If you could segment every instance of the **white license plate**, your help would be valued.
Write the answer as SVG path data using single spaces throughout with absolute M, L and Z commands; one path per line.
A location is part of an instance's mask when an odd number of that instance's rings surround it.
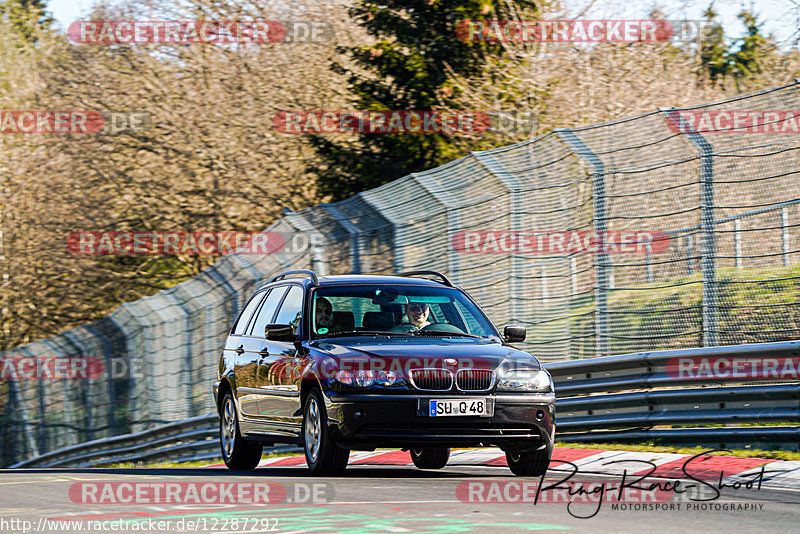
M 460 398 L 458 399 L 447 399 L 429 400 L 428 413 L 431 416 L 490 416 L 489 405 L 488 399 L 484 398 Z

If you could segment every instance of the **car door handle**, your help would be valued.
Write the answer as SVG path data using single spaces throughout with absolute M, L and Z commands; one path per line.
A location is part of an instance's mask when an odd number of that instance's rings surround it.
M 269 356 L 269 352 L 267 347 L 264 347 L 258 354 L 263 358 L 265 358 Z
M 238 354 L 243 354 L 245 351 L 243 345 L 241 345 L 235 349 L 235 352 Z

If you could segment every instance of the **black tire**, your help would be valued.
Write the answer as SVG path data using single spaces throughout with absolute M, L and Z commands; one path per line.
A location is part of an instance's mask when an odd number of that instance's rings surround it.
M 350 451 L 337 446 L 330 434 L 325 406 L 321 394 L 318 389 L 313 389 L 305 399 L 303 414 L 303 441 L 306 460 L 309 470 L 316 475 L 338 475 L 344 472 L 348 463 Z
M 428 447 L 419 449 L 411 449 L 410 452 L 412 460 L 415 466 L 420 469 L 440 469 L 446 466 L 450 456 L 451 449 L 446 447 Z
M 252 470 L 257 467 L 261 458 L 263 447 L 261 443 L 250 441 L 243 438 L 240 433 L 237 415 L 233 398 L 232 392 L 228 391 L 223 398 L 220 410 L 220 443 L 223 460 L 228 468 L 232 470 Z
M 521 452 L 506 451 L 506 457 L 508 466 L 514 475 L 521 476 L 541 476 L 546 473 L 553 453 L 553 445 L 552 443 L 538 450 Z

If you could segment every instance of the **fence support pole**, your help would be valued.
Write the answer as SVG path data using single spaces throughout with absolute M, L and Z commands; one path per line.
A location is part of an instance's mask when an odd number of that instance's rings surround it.
M 713 160 L 713 150 L 712 145 L 686 122 L 674 108 L 662 108 L 661 111 L 696 148 L 700 152 L 701 203 L 701 254 L 703 346 L 713 346 L 718 345 L 718 312 L 716 278 L 716 255 L 714 207 Z
M 600 237 L 600 248 L 595 257 L 596 282 L 595 287 L 595 308 L 596 356 L 604 356 L 609 354 L 609 328 L 608 305 L 609 277 L 609 263 L 608 254 L 605 250 L 604 240 L 607 233 L 607 223 L 604 164 L 592 150 L 569 129 L 556 129 L 556 132 L 577 155 L 585 160 L 592 168 L 594 222 L 595 230 Z
M 789 220 L 788 208 L 785 206 L 781 208 L 782 228 L 782 240 L 783 262 L 784 267 L 789 265 Z
M 577 273 L 577 258 L 573 256 L 570 260 L 570 284 L 571 296 L 575 296 L 578 292 L 578 288 Z
M 297 212 L 292 212 L 284 209 L 283 215 L 286 222 L 301 233 L 305 235 L 308 240 L 311 251 L 311 269 L 320 276 L 327 275 L 327 261 L 325 247 L 325 240 L 321 232 L 310 223 L 306 217 Z
M 511 231 L 523 231 L 523 225 L 521 212 L 524 211 L 525 201 L 522 183 L 515 174 L 506 170 L 491 153 L 479 152 L 472 152 L 472 157 L 492 175 L 502 182 L 509 194 L 510 226 Z M 510 261 L 509 282 L 510 322 L 522 322 L 525 315 L 525 305 L 520 299 L 524 293 L 524 285 L 519 275 L 523 270 L 524 264 L 517 254 L 511 254 Z
M 735 259 L 735 263 L 737 268 L 742 268 L 742 256 L 741 233 L 741 222 L 739 218 L 734 221 L 734 241 Z
M 547 274 L 545 265 L 542 265 L 540 269 L 540 281 L 541 285 L 542 305 L 543 308 L 547 306 L 548 302 Z
M 451 192 L 443 190 L 440 184 L 439 184 L 429 177 L 429 173 L 424 172 L 420 173 L 412 173 L 411 176 L 421 188 L 444 207 L 447 227 L 448 245 L 448 269 L 451 280 L 457 280 L 462 277 L 460 265 L 460 253 L 455 250 L 450 244 L 450 240 L 457 230 L 462 227 L 458 208 L 460 199 Z
M 350 245 L 351 267 L 352 273 L 359 274 L 362 272 L 361 257 L 361 231 L 345 216 L 334 206 L 330 204 L 321 204 L 320 206 L 325 210 L 347 231 L 350 236 Z

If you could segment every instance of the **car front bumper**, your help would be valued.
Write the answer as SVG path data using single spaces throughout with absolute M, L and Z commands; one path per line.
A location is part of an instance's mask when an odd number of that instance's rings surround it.
M 463 396 L 485 398 L 494 406 L 490 417 L 469 416 L 433 417 L 426 414 L 427 400 L 445 398 L 457 398 L 462 395 L 442 395 L 411 394 L 407 395 L 328 393 L 326 403 L 331 432 L 338 443 L 350 449 L 370 449 L 380 447 L 465 446 L 496 446 L 517 451 L 534 449 L 553 442 L 555 422 L 555 398 L 553 394 L 471 394 Z

